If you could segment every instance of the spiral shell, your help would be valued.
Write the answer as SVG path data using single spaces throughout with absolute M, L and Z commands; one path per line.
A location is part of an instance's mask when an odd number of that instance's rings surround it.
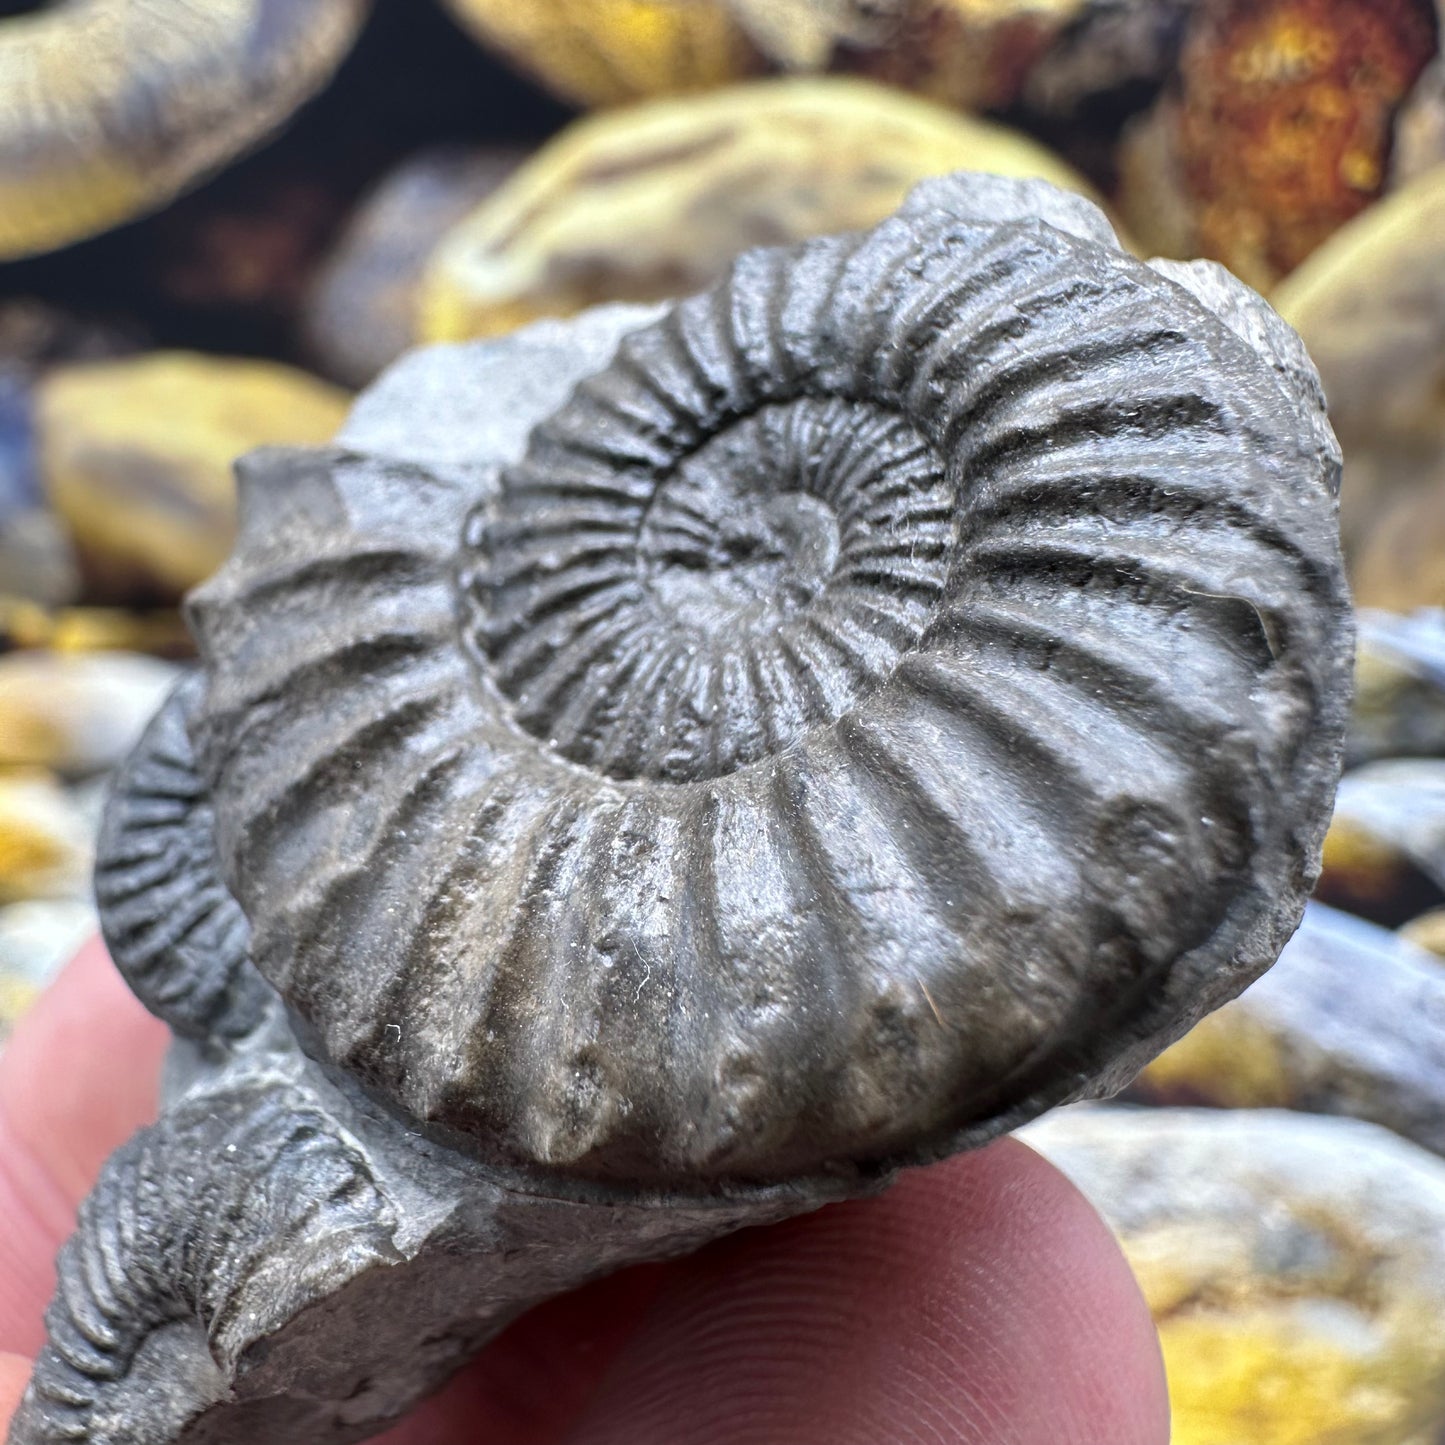
M 1163 275 L 1123 253 L 1095 208 L 1042 184 L 963 176 L 925 184 L 877 229 L 744 256 L 723 283 L 629 334 L 515 455 L 500 439 L 550 386 L 562 325 L 509 341 L 489 385 L 473 466 L 425 466 L 343 451 L 260 455 L 244 468 L 243 532 L 233 559 L 192 601 L 210 684 L 195 729 L 226 878 L 251 922 L 255 962 L 303 1022 L 310 1047 L 438 1136 L 508 1165 L 675 1188 L 914 1160 L 984 1140 L 1062 1099 L 1108 1090 L 1272 961 L 1303 910 L 1338 770 L 1349 679 L 1350 629 L 1335 528 L 1339 460 L 1303 350 L 1277 317 L 1217 267 Z
M 203 781 L 197 776 L 186 718 L 197 696 L 200 677 L 189 675 L 178 684 L 115 779 L 97 848 L 94 890 L 109 954 L 139 999 L 180 1034 L 197 1038 L 242 1036 L 259 1022 L 269 992 L 249 964 L 247 920 L 220 880 L 215 851 L 213 814 Z

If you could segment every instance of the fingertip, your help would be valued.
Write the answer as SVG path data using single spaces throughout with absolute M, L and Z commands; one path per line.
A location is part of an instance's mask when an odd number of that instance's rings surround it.
M 0 1057 L 0 1106 L 15 1142 L 32 1153 L 73 1207 L 87 1192 L 107 1154 L 154 1114 L 160 1062 L 169 1035 L 164 1025 L 144 1010 L 113 966 L 99 937 L 87 944 L 19 1024 Z
M 31 1369 L 31 1360 L 14 1353 L 0 1352 L 0 1439 L 4 1436 L 18 1407 L 28 1381 Z
M 771 1229 L 747 1232 L 708 1250 L 680 1270 L 617 1362 L 577 1442 L 686 1439 L 693 1445 L 810 1445 L 814 1442 L 918 1442 L 942 1439 L 1000 1445 L 1168 1445 L 1167 1403 L 1157 1336 L 1119 1247 L 1091 1207 L 1052 1166 L 1021 1144 L 1006 1142 L 925 1170 L 911 1171 L 879 1198 L 840 1205 Z
M 0 1220 L 0 1349 L 37 1350 L 44 1339 L 42 1313 L 55 1285 L 55 1251 L 74 1227 L 75 1211 L 111 1151 L 154 1114 L 159 1063 L 168 1033 L 164 1026 L 145 1012 L 126 987 L 97 939 L 83 950 L 19 1024 L 0 1057 Z

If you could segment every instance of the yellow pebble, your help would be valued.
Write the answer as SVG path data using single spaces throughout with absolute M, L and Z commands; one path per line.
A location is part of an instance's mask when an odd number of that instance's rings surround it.
M 229 552 L 235 525 L 233 461 L 262 444 L 319 444 L 332 438 L 350 404 L 347 394 L 300 371 L 272 363 L 163 352 L 128 359 L 57 367 L 36 388 L 40 463 L 47 494 L 73 535 L 92 589 L 110 600 L 172 601 L 213 572 Z
M 1096 1206 L 1119 1238 L 1158 1328 L 1169 1383 L 1173 1445 L 1434 1445 L 1445 1410 L 1445 1162 L 1371 1124 L 1268 1110 L 1130 1109 L 1087 1107 L 1059 1111 L 1022 1131 L 1026 1141 L 1057 1165 Z
M 724 0 L 512 0 L 444 0 L 457 19 L 478 38 L 495 47 L 560 95 L 584 105 L 605 105 L 636 98 L 708 88 L 762 69 L 762 58 L 753 50 Z
M 601 301 L 659 301 L 705 288 L 744 250 L 873 225 L 894 210 L 913 186 L 927 177 L 967 169 L 1046 180 L 1088 194 L 1087 184 L 1052 153 L 1022 135 L 862 80 L 766 80 L 687 99 L 652 102 L 580 121 L 539 152 L 442 239 L 431 259 L 420 290 L 420 335 L 427 341 L 449 341 L 498 334 L 540 317 L 569 315 Z
M 30 899 L 74 896 L 83 892 L 88 882 L 91 854 L 89 831 L 80 812 L 55 781 L 42 774 L 0 774 L 0 904 Z

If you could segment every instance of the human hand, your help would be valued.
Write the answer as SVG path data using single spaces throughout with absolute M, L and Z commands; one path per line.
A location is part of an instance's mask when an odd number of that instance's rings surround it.
M 680 1262 L 634 1268 L 535 1310 L 508 1330 L 443 1392 L 380 1440 L 390 1445 L 945 1445 L 1168 1445 L 1167 1402 L 1157 1342 L 1146 1308 L 1117 1246 L 1095 1213 L 1053 1167 L 1016 1141 L 1006 1141 L 929 1169 L 911 1171 L 880 1198 L 832 1206 L 807 1217 L 725 1239 Z M 86 949 L 17 1029 L 0 1061 L 0 1427 L 8 1423 L 43 1339 L 42 1310 L 53 1288 L 54 1252 L 73 1227 L 75 1208 L 110 1151 L 154 1113 L 157 1070 L 168 1032 L 132 998 L 98 944 Z

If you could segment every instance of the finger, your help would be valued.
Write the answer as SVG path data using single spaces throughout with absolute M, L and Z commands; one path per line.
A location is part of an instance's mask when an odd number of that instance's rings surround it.
M 626 1270 L 532 1310 L 508 1330 L 448 1387 L 425 1403 L 400 1426 L 380 1438 L 376 1445 L 452 1445 L 456 1442 L 486 1441 L 486 1445 L 556 1445 L 579 1418 L 616 1356 L 637 1327 L 672 1266 L 643 1264 Z
M 3 1438 L 25 1388 L 30 1372 L 30 1360 L 20 1355 L 0 1353 L 0 1438 Z
M 1157 1336 L 1126 1262 L 1098 1216 L 1057 1171 L 1022 1145 L 1009 1142 L 907 1176 L 880 1198 L 832 1207 L 813 1216 L 725 1241 L 676 1270 L 614 1363 L 592 1406 L 568 1440 L 573 1445 L 908 1445 L 942 1441 L 982 1445 L 1167 1445 L 1169 1417 Z
M 110 1152 L 154 1114 L 159 1062 L 167 1036 L 166 1028 L 143 1010 L 112 966 L 99 939 L 84 949 L 19 1024 L 0 1057 L 0 1218 L 7 1222 L 0 1234 L 0 1349 L 33 1354 L 43 1341 L 42 1312 L 54 1288 L 53 1255 L 73 1228 L 76 1208 Z

